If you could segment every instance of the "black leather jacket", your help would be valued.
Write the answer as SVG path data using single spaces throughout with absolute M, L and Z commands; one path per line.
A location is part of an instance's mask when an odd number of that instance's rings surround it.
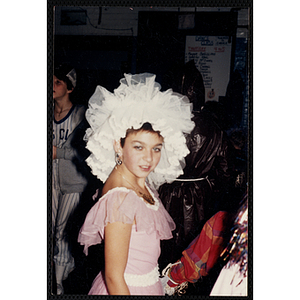
M 175 261 L 192 240 L 198 235 L 205 222 L 215 213 L 219 210 L 219 203 L 222 194 L 226 191 L 229 178 L 227 160 L 228 149 L 229 145 L 226 134 L 219 126 L 217 114 L 211 109 L 220 104 L 216 103 L 207 103 L 200 112 L 194 112 L 195 129 L 186 137 L 188 146 L 190 153 L 186 158 L 186 166 L 184 170 L 184 174 L 176 181 L 170 184 L 164 184 L 159 189 L 159 195 L 164 205 L 176 224 L 176 228 L 173 232 L 173 240 L 163 243 L 161 256 L 162 264 L 164 260 Z

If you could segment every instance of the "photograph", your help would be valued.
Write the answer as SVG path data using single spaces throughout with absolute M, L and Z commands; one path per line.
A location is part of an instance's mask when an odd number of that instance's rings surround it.
M 253 215 L 252 140 L 253 104 L 252 87 L 253 1 L 200 1 L 149 5 L 145 2 L 131 2 L 85 1 L 47 1 L 47 8 L 47 210 L 48 214 L 47 239 L 47 299 L 69 299 L 73 295 L 87 299 L 92 295 L 174 296 L 211 298 L 220 297 L 252 299 L 253 288 L 252 259 L 252 219 Z

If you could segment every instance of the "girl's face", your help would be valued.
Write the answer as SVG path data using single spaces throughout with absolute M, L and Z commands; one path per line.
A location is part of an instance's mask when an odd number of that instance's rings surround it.
M 53 99 L 59 100 L 60 99 L 64 98 L 67 94 L 71 93 L 72 90 L 68 90 L 67 88 L 67 84 L 63 81 L 59 79 L 54 75 L 53 78 Z
M 123 149 L 120 145 L 119 151 L 118 151 L 121 155 L 123 164 L 130 173 L 132 173 L 128 175 L 133 175 L 138 178 L 146 178 L 152 170 L 153 171 L 158 164 L 160 160 L 161 154 L 161 150 L 163 146 L 163 138 L 156 133 L 142 130 L 130 133 L 126 137 Z

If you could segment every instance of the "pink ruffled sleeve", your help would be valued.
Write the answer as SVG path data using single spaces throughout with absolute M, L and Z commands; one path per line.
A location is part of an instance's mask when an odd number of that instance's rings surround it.
M 104 229 L 107 223 L 120 222 L 127 224 L 133 224 L 135 220 L 137 231 L 144 231 L 149 234 L 155 230 L 158 238 L 162 240 L 172 238 L 172 232 L 175 228 L 175 224 L 159 199 L 156 190 L 150 189 L 156 201 L 156 205 L 152 206 L 144 202 L 134 191 L 120 187 L 109 191 L 108 193 L 101 197 L 97 203 L 92 208 L 87 215 L 84 223 L 79 233 L 78 242 L 82 245 L 84 245 L 84 252 L 87 256 L 89 246 L 101 243 L 104 238 Z
M 101 198 L 99 200 L 91 209 L 88 213 L 86 217 L 85 221 L 79 233 L 78 240 L 79 244 L 84 245 L 84 250 L 83 250 L 86 255 L 88 254 L 88 247 L 101 243 L 104 238 L 104 230 L 105 226 L 109 223 L 118 222 L 122 222 L 126 224 L 133 224 L 135 216 L 135 197 L 133 193 L 125 189 L 119 188 L 110 191 Z

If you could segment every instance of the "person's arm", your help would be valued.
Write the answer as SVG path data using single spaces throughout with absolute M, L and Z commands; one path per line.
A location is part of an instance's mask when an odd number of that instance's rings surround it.
M 56 159 L 57 157 L 57 153 L 56 155 L 57 151 L 57 147 L 53 145 L 53 159 Z
M 105 228 L 105 279 L 110 296 L 111 295 L 130 295 L 128 287 L 124 279 L 124 273 L 126 266 L 128 257 L 130 237 L 131 235 L 132 224 L 125 224 L 121 222 L 115 222 L 113 223 L 109 223 Z

